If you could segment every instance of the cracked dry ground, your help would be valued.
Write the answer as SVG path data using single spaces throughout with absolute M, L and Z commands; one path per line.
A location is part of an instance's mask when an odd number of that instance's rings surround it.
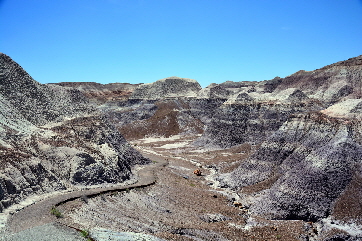
M 100 195 L 86 200 L 79 199 L 65 204 L 59 207 L 65 217 L 61 221 L 82 229 L 90 229 L 98 227 L 120 232 L 133 232 L 150 234 L 168 240 L 300 240 L 301 236 L 306 235 L 311 229 L 308 224 L 301 221 L 272 221 L 260 219 L 253 219 L 260 224 L 245 229 L 248 213 L 246 208 L 235 207 L 232 194 L 225 189 L 215 187 L 214 182 L 210 177 L 215 173 L 216 169 L 220 172 L 229 172 L 237 166 L 235 162 L 246 157 L 256 148 L 245 145 L 225 150 L 213 151 L 203 151 L 190 145 L 197 136 L 177 136 L 172 138 L 152 138 L 137 140 L 131 142 L 138 150 L 147 155 L 153 160 L 160 158 L 168 159 L 169 165 L 156 172 L 157 180 L 156 184 L 145 188 Z M 196 168 L 202 171 L 202 176 L 197 176 L 192 173 Z

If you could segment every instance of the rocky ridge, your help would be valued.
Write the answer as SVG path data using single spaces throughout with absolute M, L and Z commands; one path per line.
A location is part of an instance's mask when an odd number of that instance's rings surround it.
M 195 80 L 177 77 L 171 77 L 159 80 L 153 83 L 140 85 L 138 88 L 137 87 L 130 97 L 130 99 L 139 99 L 146 100 L 144 99 L 154 100 L 166 98 L 189 97 L 195 97 L 201 89 L 200 84 Z
M 123 181 L 131 176 L 131 167 L 137 164 L 143 164 L 149 162 L 132 148 L 118 131 L 89 101 L 80 91 L 70 88 L 64 88 L 60 86 L 40 84 L 34 80 L 16 63 L 9 57 L 4 54 L 0 54 L 0 98 L 1 134 L 0 147 L 1 151 L 0 174 L 0 211 L 31 196 L 70 188 L 81 185 L 115 183 Z
M 133 92 L 140 84 L 119 83 L 115 83 L 103 84 L 92 82 L 62 82 L 60 83 L 48 84 L 48 86 L 58 85 L 59 86 L 66 87 L 70 89 L 74 89 L 79 91 L 86 97 L 91 101 L 98 103 L 111 103 L 120 101 L 128 99 Z

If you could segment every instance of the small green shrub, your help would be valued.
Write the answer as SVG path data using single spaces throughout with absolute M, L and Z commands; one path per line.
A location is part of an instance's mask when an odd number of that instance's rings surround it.
M 64 217 L 63 216 L 59 210 L 54 206 L 53 206 L 50 212 L 52 212 L 50 213 L 58 218 Z
M 89 231 L 87 230 L 81 230 L 80 232 L 83 237 L 85 238 L 89 238 Z

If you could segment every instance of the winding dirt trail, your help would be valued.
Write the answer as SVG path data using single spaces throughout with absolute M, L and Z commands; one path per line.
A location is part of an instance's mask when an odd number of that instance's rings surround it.
M 32 205 L 26 207 L 20 210 L 9 217 L 6 226 L 6 233 L 16 233 L 28 229 L 57 221 L 56 217 L 50 213 L 51 208 L 60 204 L 85 196 L 95 196 L 104 193 L 114 191 L 121 191 L 129 189 L 146 187 L 156 183 L 155 171 L 167 165 L 168 161 L 158 156 L 154 155 L 142 154 L 146 157 L 152 160 L 154 164 L 150 164 L 138 171 L 138 181 L 134 184 L 123 186 L 125 185 L 119 184 L 120 185 L 104 188 L 98 188 L 67 193 L 46 199 Z

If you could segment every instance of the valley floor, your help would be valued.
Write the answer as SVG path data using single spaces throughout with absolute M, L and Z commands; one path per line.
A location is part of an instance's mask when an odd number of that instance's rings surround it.
M 156 184 L 149 187 L 102 194 L 92 198 L 74 200 L 60 206 L 60 210 L 65 217 L 59 221 L 82 230 L 89 230 L 93 237 L 98 240 L 138 240 L 133 235 L 134 239 L 115 239 L 127 233 L 140 233 L 152 235 L 147 240 L 159 240 L 155 237 L 165 240 L 281 240 L 307 240 L 307 236 L 312 237 L 316 231 L 313 224 L 295 220 L 273 221 L 252 217 L 248 213 L 248 208 L 237 202 L 238 194 L 226 188 L 218 188 L 214 175 L 218 173 L 229 172 L 236 167 L 236 161 L 246 158 L 256 147 L 250 146 L 244 146 L 223 150 L 203 150 L 190 145 L 198 136 L 174 136 L 170 138 L 149 138 L 131 141 L 135 148 L 152 160 L 165 159 L 169 162 L 167 166 L 156 171 Z M 193 173 L 198 168 L 203 174 L 199 177 Z

